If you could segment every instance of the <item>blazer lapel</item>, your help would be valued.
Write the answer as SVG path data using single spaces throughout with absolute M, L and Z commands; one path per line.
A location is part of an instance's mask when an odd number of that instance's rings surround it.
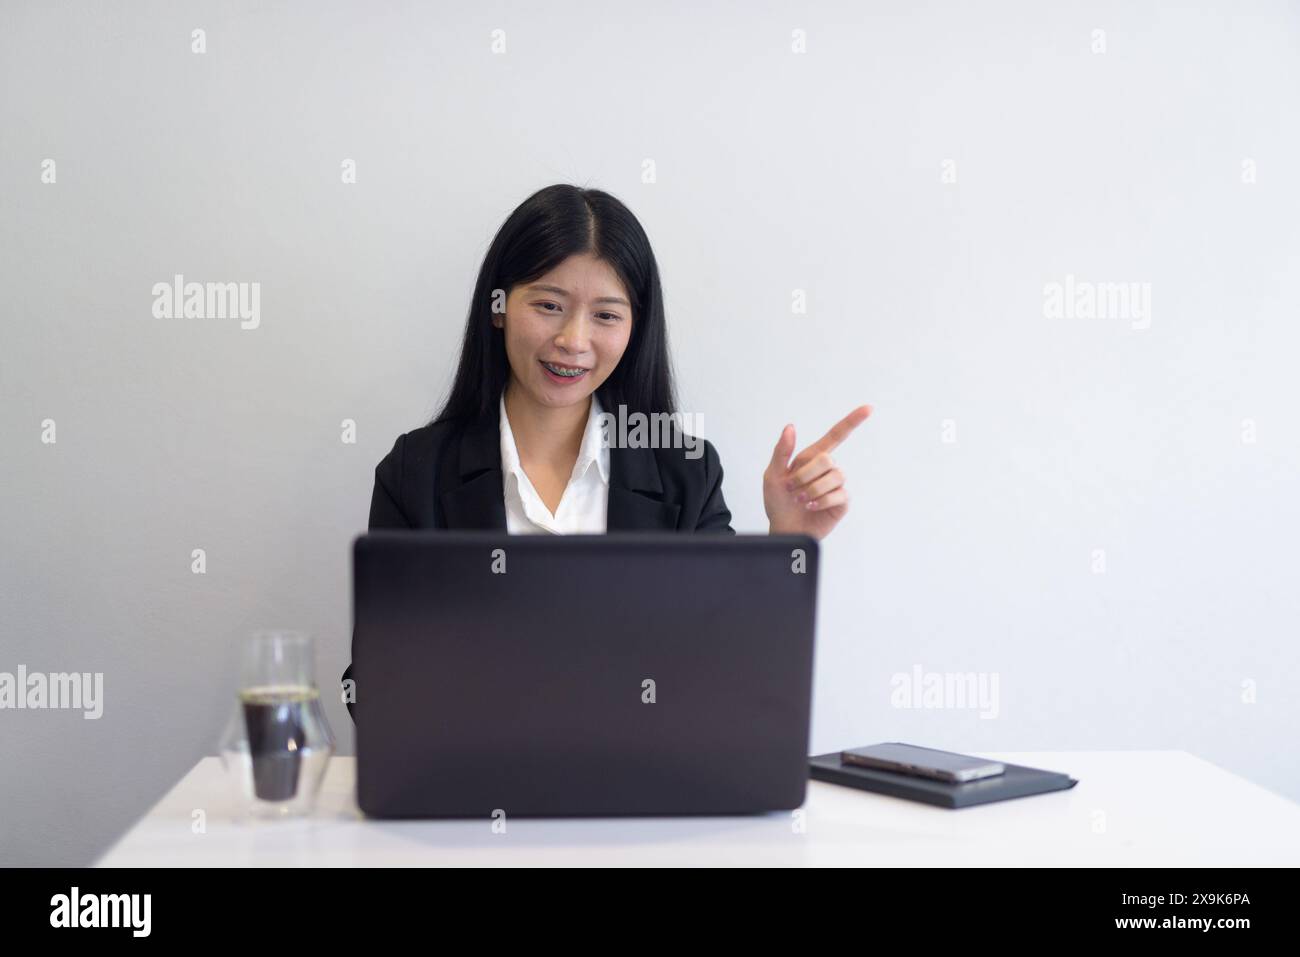
M 448 529 L 488 529 L 505 531 L 507 527 L 503 493 L 503 479 L 500 451 L 499 409 L 494 406 L 495 411 L 465 430 L 460 437 L 457 471 L 460 484 L 441 493 L 440 500 Z
M 662 501 L 663 488 L 653 450 L 646 448 L 630 448 L 612 447 L 610 451 L 610 482 L 607 515 L 607 531 L 671 531 L 677 528 L 680 506 Z
M 455 472 L 460 484 L 443 492 L 439 496 L 448 529 L 506 529 L 500 444 L 499 406 L 493 406 L 493 411 L 463 432 L 459 441 L 459 460 Z M 607 531 L 660 531 L 677 529 L 680 505 L 662 501 L 663 488 L 653 450 L 646 448 L 615 448 L 610 448 L 610 482 L 607 511 Z

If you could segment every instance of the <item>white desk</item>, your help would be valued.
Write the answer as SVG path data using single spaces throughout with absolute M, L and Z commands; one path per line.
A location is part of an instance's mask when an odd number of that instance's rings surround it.
M 1182 751 L 1000 753 L 986 755 L 1015 763 L 1066 772 L 1081 781 L 1071 790 L 953 811 L 819 782 L 810 782 L 800 831 L 792 811 L 744 817 L 557 819 L 508 819 L 505 834 L 493 834 L 489 821 L 369 822 L 356 811 L 353 757 L 337 757 L 331 762 L 313 818 L 245 824 L 232 822 L 232 803 L 216 757 L 204 758 L 97 863 L 101 866 L 690 865 L 797 865 L 1300 866 L 1300 806 Z M 192 833 L 192 812 L 206 810 L 206 833 Z

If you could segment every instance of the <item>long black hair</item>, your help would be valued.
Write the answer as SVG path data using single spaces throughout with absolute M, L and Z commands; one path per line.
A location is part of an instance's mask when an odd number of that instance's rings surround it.
M 572 255 L 588 253 L 608 263 L 623 283 L 631 303 L 633 325 L 629 343 L 617 366 L 595 392 L 604 410 L 617 414 L 617 406 L 626 405 L 628 414 L 676 413 L 675 390 L 668 352 L 663 298 L 657 264 L 644 228 L 623 203 L 604 191 L 559 184 L 540 189 L 516 208 L 497 232 L 480 269 L 464 332 L 459 363 L 449 395 L 433 422 L 467 423 L 491 414 L 511 376 L 503 330 L 491 324 L 495 290 L 508 294 L 515 285 L 533 282 Z

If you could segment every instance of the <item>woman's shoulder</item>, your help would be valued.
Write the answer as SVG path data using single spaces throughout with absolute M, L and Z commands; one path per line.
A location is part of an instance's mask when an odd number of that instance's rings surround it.
M 463 427 L 451 420 L 438 420 L 399 435 L 390 450 L 379 463 L 376 470 L 391 475 L 398 475 L 434 465 L 449 443 L 459 436 Z
M 673 432 L 673 442 L 661 443 L 653 449 L 655 457 L 661 476 L 674 484 L 699 485 L 712 485 L 718 480 L 721 470 L 719 453 L 711 441 L 678 430 Z
M 722 492 L 723 471 L 718 452 L 711 441 L 685 433 L 680 446 L 655 448 L 654 452 L 663 488 L 664 499 L 679 504 L 682 511 L 682 527 L 696 531 L 713 531 L 735 533 L 731 526 L 731 515 Z

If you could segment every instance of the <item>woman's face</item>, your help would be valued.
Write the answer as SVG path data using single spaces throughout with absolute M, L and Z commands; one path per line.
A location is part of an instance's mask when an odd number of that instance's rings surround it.
M 534 402 L 555 408 L 585 401 L 614 371 L 630 340 L 633 319 L 629 296 L 611 265 L 588 254 L 572 256 L 537 280 L 514 287 L 507 296 L 505 316 L 493 316 L 493 324 L 504 329 L 506 349 L 514 380 Z M 561 374 L 583 369 L 574 376 Z

